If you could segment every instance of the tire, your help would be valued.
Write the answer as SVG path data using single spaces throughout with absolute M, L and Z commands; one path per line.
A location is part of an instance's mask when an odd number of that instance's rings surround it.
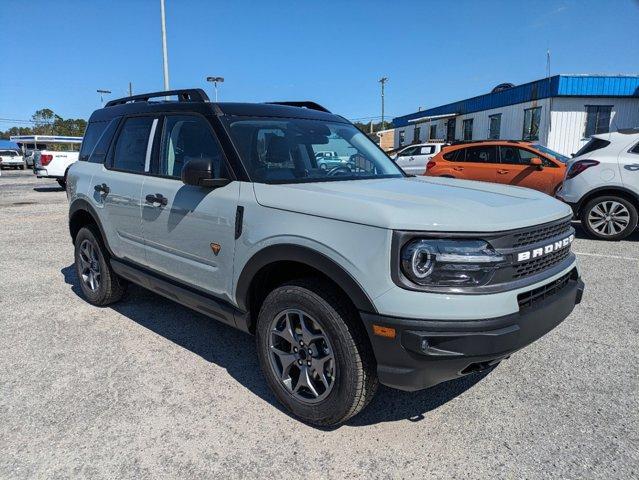
M 626 199 L 618 196 L 610 195 L 603 195 L 605 196 L 596 197 L 587 202 L 581 211 L 580 219 L 582 226 L 588 235 L 591 237 L 603 240 L 615 241 L 623 239 L 632 234 L 637 226 L 638 218 L 637 207 L 632 203 Z
M 66 190 L 66 175 L 65 178 L 60 178 L 56 179 L 57 182 L 62 189 Z
M 109 255 L 104 246 L 97 228 L 93 224 L 80 229 L 75 240 L 75 266 L 81 289 L 88 302 L 97 306 L 103 306 L 119 301 L 125 292 L 126 288 L 125 281 L 116 275 L 108 261 Z M 92 274 L 95 281 L 89 281 Z
M 353 316 L 356 315 L 330 283 L 317 279 L 310 278 L 287 283 L 271 291 L 263 303 L 259 313 L 256 336 L 258 356 L 262 370 L 272 391 L 281 403 L 292 413 L 307 423 L 319 426 L 335 426 L 344 422 L 361 411 L 373 397 L 378 385 L 375 360 L 365 331 Z M 303 344 L 304 335 L 295 327 L 294 340 L 298 340 L 297 347 L 272 332 L 283 321 L 299 325 L 300 318 L 316 335 L 322 334 L 326 340 L 317 340 Z M 290 364 L 290 386 L 283 381 L 281 357 L 273 352 L 279 348 L 298 358 Z M 303 386 L 295 393 L 301 378 L 302 368 L 308 373 L 319 397 L 315 399 L 312 392 Z M 330 385 L 326 389 L 320 379 L 315 366 L 323 364 L 323 377 Z M 307 365 L 299 366 L 301 350 L 309 349 L 304 355 Z M 325 361 L 329 356 L 326 351 L 332 352 L 332 360 Z M 292 312 L 289 319 L 284 312 Z M 292 351 L 298 347 L 298 354 Z M 302 312 L 302 316 L 294 312 Z
M 21 171 L 22 170 L 25 170 L 25 166 L 23 165 L 19 167 Z

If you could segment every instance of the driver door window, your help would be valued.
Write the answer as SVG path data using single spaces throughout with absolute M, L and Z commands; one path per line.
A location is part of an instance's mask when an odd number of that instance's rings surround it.
M 215 178 L 229 178 L 225 166 L 221 149 L 208 124 L 204 119 L 194 115 L 188 116 L 166 116 L 161 143 L 161 149 L 159 171 L 159 176 L 174 178 L 181 178 L 181 171 L 185 164 L 194 159 L 208 158 L 212 159 Z

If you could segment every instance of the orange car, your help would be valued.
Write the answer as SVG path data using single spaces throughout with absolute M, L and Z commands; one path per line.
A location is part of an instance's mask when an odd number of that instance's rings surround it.
M 542 146 L 521 141 L 496 140 L 460 143 L 447 146 L 427 163 L 425 175 L 447 177 L 501 183 L 526 187 L 554 195 L 563 180 L 568 158 Z

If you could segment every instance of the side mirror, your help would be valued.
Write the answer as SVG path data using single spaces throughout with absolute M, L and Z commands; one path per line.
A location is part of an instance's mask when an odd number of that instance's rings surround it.
M 217 188 L 222 187 L 230 183 L 231 180 L 224 178 L 215 178 L 213 163 L 212 159 L 208 157 L 194 159 L 189 161 L 182 167 L 181 178 L 184 184 L 202 187 Z
M 531 166 L 535 167 L 539 170 L 542 170 L 543 168 L 543 163 L 541 159 L 537 157 L 533 157 L 535 158 L 531 158 L 530 163 Z

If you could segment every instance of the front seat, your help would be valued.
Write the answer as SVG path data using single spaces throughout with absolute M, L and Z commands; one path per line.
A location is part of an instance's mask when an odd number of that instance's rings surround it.
M 290 165 L 292 161 L 290 154 L 290 148 L 289 143 L 285 137 L 274 135 L 269 138 L 264 158 L 265 165 L 258 168 L 255 172 L 258 177 L 263 180 L 287 180 L 297 178 L 294 174 L 294 170 Z M 289 166 L 283 166 L 288 164 Z

